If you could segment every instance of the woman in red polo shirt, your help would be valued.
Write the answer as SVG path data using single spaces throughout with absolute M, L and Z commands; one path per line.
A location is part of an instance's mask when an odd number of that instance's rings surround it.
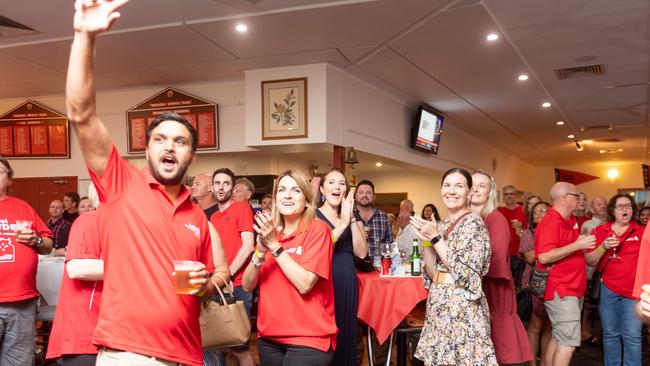
M 254 228 L 259 235 L 257 249 L 244 273 L 242 285 L 246 291 L 251 291 L 259 284 L 258 331 L 258 349 L 261 366 L 290 365 L 310 365 L 323 366 L 332 364 L 337 333 L 334 310 L 334 296 L 331 278 L 333 246 L 329 228 L 323 221 L 315 219 L 315 203 L 308 179 L 302 172 L 290 170 L 280 175 L 274 190 L 272 215 L 262 211 L 256 214 Z
M 593 232 L 599 245 L 586 255 L 587 264 L 596 265 L 602 279 L 599 304 L 599 309 L 603 330 L 603 345 L 605 365 L 623 364 L 628 365 L 641 365 L 642 324 L 635 312 L 636 299 L 633 295 L 636 268 L 644 227 L 636 223 L 634 219 L 636 208 L 634 201 L 628 194 L 618 194 L 610 199 L 608 206 L 608 222 L 595 228 Z M 621 352 L 621 340 L 623 344 L 623 352 Z

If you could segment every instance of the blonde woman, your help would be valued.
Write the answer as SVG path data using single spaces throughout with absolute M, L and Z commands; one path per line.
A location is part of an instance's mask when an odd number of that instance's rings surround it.
M 313 365 L 324 366 L 332 364 L 337 334 L 334 310 L 334 295 L 331 277 L 333 246 L 329 228 L 323 221 L 315 219 L 315 202 L 308 178 L 300 171 L 290 170 L 281 174 L 274 189 L 272 214 L 262 211 L 256 214 L 254 227 L 259 236 L 257 248 L 244 272 L 242 285 L 246 291 L 252 291 L 259 283 L 258 332 L 258 348 L 261 366 Z

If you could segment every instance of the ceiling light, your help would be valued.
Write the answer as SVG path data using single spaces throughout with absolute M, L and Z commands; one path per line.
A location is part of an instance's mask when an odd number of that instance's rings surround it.
M 375 165 L 378 167 L 381 167 L 383 164 L 381 162 L 377 162 Z
M 551 103 L 547 102 L 545 102 L 541 105 L 543 108 L 547 108 L 551 107 Z
M 600 152 L 602 154 L 606 153 L 606 150 L 602 149 L 598 152 Z
M 619 176 L 619 171 L 616 169 L 610 169 L 609 171 L 608 169 L 607 175 L 609 178 L 613 180 Z
M 567 136 L 567 138 L 572 139 L 573 139 L 576 137 L 572 134 L 571 134 Z
M 584 144 L 593 144 L 594 142 L 594 140 L 590 140 L 589 139 L 585 140 L 582 140 L 581 143 Z
M 557 121 L 556 124 L 557 125 L 561 126 L 564 125 L 564 121 Z
M 524 74 L 522 74 L 518 76 L 518 80 L 521 81 L 525 81 L 529 79 L 528 75 Z
M 494 33 L 491 33 L 486 36 L 487 41 L 493 42 L 499 39 L 499 37 L 498 35 Z
M 584 146 L 580 144 L 581 143 L 577 140 L 575 140 L 576 150 L 580 152 L 584 150 Z
M 240 23 L 236 25 L 235 30 L 240 33 L 244 33 L 247 32 L 248 27 L 244 24 Z

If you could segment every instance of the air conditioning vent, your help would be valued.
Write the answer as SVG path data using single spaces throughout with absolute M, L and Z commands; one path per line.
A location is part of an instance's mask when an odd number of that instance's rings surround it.
M 598 139 L 593 139 L 594 142 L 601 143 L 619 143 L 624 142 L 624 140 L 619 138 L 602 138 Z
M 601 64 L 595 64 L 593 65 L 589 65 L 573 67 L 558 69 L 554 70 L 556 75 L 559 80 L 564 80 L 581 77 L 601 75 L 604 75 L 604 66 Z
M 612 124 L 607 124 L 609 125 L 598 125 L 586 126 L 582 126 L 580 129 L 581 132 L 584 132 L 598 130 L 613 130 L 614 128 Z

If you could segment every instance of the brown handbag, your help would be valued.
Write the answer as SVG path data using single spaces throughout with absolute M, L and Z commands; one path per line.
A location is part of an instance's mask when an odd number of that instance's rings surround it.
M 213 279 L 210 279 L 221 297 L 222 303 L 220 304 L 210 299 L 201 301 L 201 312 L 199 320 L 200 324 L 202 343 L 203 348 L 208 349 L 228 348 L 242 345 L 249 340 L 251 331 L 251 325 L 243 301 L 237 300 L 228 303 L 223 291 L 217 285 Z M 232 283 L 229 283 L 224 289 L 234 299 Z M 217 275 L 224 283 L 225 282 L 221 276 Z

